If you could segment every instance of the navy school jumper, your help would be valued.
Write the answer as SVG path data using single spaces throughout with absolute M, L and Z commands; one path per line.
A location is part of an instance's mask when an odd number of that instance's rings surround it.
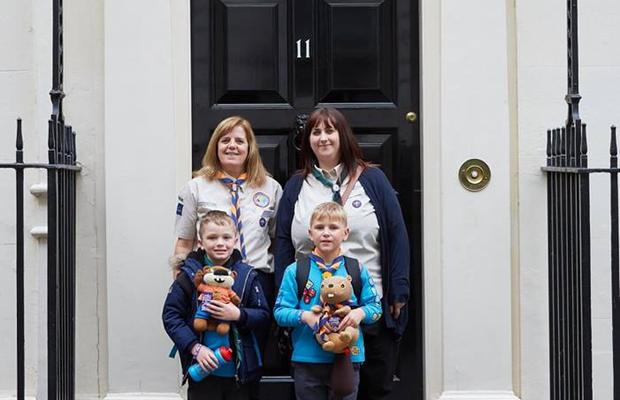
M 378 221 L 383 292 L 382 307 L 386 325 L 398 336 L 402 335 L 406 327 L 408 318 L 408 306 L 402 308 L 399 318 L 395 320 L 389 312 L 389 305 L 398 302 L 408 303 L 410 292 L 409 274 L 410 268 L 410 252 L 408 236 L 399 203 L 394 190 L 384 173 L 378 167 L 369 167 L 360 175 L 359 180 L 375 209 L 375 213 Z M 295 261 L 295 250 L 292 243 L 291 228 L 294 212 L 294 208 L 305 177 L 298 173 L 289 179 L 284 188 L 283 195 L 279 204 L 276 223 L 276 237 L 274 251 L 276 288 L 280 285 L 285 268 Z

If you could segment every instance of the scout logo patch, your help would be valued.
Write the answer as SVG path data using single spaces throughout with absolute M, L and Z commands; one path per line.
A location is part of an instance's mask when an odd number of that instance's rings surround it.
M 259 207 L 264 208 L 268 206 L 270 202 L 270 199 L 265 193 L 261 192 L 257 192 L 253 197 L 253 201 L 255 205 Z
M 352 206 L 355 208 L 360 208 L 362 204 L 360 200 L 355 200 L 352 202 Z
M 261 227 L 265 227 L 267 222 L 265 218 L 260 218 L 259 220 L 259 224 Z
M 358 355 L 360 354 L 360 350 L 358 346 L 352 346 L 350 349 L 352 355 Z
M 176 211 L 176 215 L 177 215 L 181 216 L 182 214 L 183 208 L 183 204 L 179 202 L 177 205 Z

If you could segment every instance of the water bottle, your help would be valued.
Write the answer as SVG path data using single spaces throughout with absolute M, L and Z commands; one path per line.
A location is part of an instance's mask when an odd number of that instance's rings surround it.
M 188 373 L 195 382 L 199 382 L 209 375 L 213 371 L 208 371 L 202 368 L 199 363 L 197 363 L 190 366 L 188 370 Z M 230 347 L 221 346 L 214 352 L 219 362 L 219 367 L 224 363 L 232 362 L 233 357 L 233 353 Z

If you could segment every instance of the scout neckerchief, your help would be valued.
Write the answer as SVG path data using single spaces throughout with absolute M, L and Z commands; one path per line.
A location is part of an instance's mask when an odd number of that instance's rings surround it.
M 239 189 L 245 181 L 247 177 L 247 174 L 243 173 L 236 180 L 220 172 L 215 177 L 223 184 L 229 188 L 231 196 L 231 217 L 237 228 L 239 236 L 240 248 L 241 254 L 243 259 L 246 259 L 246 251 L 244 237 L 242 230 L 241 211 L 241 207 L 239 199 Z
M 205 251 L 204 259 L 203 259 L 205 267 L 206 266 L 208 266 L 211 267 L 216 265 L 214 263 L 206 253 Z
M 341 200 L 340 189 L 342 184 L 347 176 L 347 172 L 345 168 L 343 168 L 342 172 L 335 182 L 333 182 L 325 176 L 321 170 L 314 166 L 312 169 L 312 175 L 320 182 L 326 187 L 330 188 L 333 194 L 332 199 L 335 202 L 342 204 Z
M 315 249 L 309 254 L 309 258 L 315 262 L 321 271 L 323 279 L 329 278 L 335 274 L 338 269 L 344 262 L 344 256 L 342 253 L 334 259 L 331 263 L 327 263 L 317 254 Z

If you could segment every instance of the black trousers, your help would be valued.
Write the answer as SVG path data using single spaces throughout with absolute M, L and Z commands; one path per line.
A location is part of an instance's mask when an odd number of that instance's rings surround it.
M 188 400 L 246 400 L 250 399 L 250 387 L 247 385 L 236 384 L 235 378 L 224 378 L 211 375 L 199 382 L 194 382 L 190 380 L 188 390 Z
M 397 364 L 399 341 L 392 331 L 386 327 L 383 318 L 372 325 L 362 325 L 362 331 L 364 336 L 365 360 L 360 370 L 360 382 L 357 400 L 378 400 L 387 399 L 392 390 L 393 384 L 393 378 Z
M 267 273 L 256 269 L 258 279 L 268 304 L 271 311 L 270 314 L 271 316 L 275 301 L 275 282 L 273 273 Z M 269 333 L 269 329 L 267 329 L 262 332 L 257 332 L 257 337 L 263 362 L 265 359 L 264 355 Z M 251 391 L 250 392 L 250 398 L 253 400 L 260 400 L 260 381 L 257 381 L 250 384 Z

